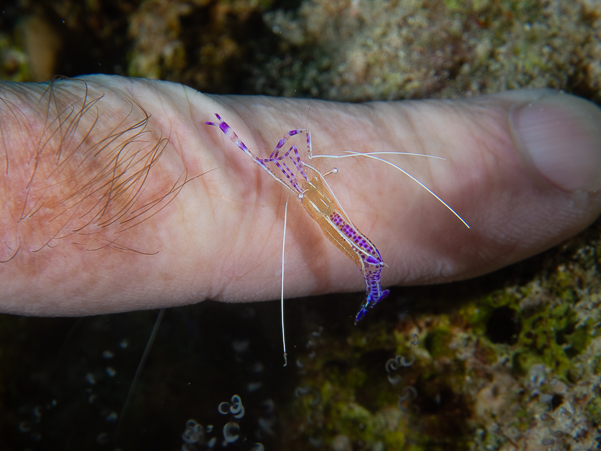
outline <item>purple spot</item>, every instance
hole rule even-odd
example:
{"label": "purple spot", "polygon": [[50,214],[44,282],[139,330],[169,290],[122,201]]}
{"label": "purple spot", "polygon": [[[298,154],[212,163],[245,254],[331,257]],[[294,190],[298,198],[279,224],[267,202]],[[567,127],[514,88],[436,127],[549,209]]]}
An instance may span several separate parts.
{"label": "purple spot", "polygon": [[379,261],[373,257],[371,256],[367,256],[365,260],[368,263],[373,265],[377,265],[381,264],[381,261]]}

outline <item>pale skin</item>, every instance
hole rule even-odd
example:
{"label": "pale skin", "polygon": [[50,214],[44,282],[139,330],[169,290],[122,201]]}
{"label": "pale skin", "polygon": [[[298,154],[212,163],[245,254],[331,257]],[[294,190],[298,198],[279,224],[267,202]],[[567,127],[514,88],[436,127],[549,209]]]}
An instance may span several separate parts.
{"label": "pale skin", "polygon": [[[286,254],[286,298],[340,291],[362,291],[364,282],[355,265],[327,240],[299,203],[215,128],[204,124],[218,112],[255,155],[267,157],[283,134],[294,128],[310,128],[314,153],[340,154],[343,150],[362,151],[418,152],[444,157],[447,161],[397,156],[390,158],[437,193],[472,226],[470,230],[420,187],[384,163],[358,158],[320,162],[322,172],[337,166],[338,172],[327,179],[352,221],[378,248],[388,267],[382,271],[382,286],[439,283],[481,275],[543,251],[582,230],[600,214],[601,198],[592,192],[601,188],[599,156],[601,137],[588,127],[578,128],[581,115],[601,126],[601,114],[594,105],[566,95],[566,108],[557,107],[558,125],[550,133],[567,123],[571,146],[580,149],[590,145],[579,173],[551,178],[537,169],[523,153],[509,117],[511,109],[545,96],[541,91],[509,93],[460,101],[427,101],[354,104],[262,97],[207,96],[179,84],[93,75],[63,85],[77,99],[83,98],[85,80],[98,122],[78,121],[79,130],[91,132],[64,165],[61,183],[43,183],[56,172],[56,154],[39,152],[43,124],[48,124],[47,103],[38,102],[47,86],[2,85],[2,98],[18,89],[21,94],[0,106],[2,136],[0,154],[4,157],[0,195],[3,200],[2,231],[5,245],[0,257],[0,312],[31,315],[85,315],[183,305],[208,299],[235,302],[279,299],[284,203],[289,196]],[[107,187],[104,180],[82,192],[82,168],[99,172],[124,159],[127,151],[154,148],[161,150],[144,178],[128,192],[139,194],[138,208],[163,198],[145,217],[135,208],[124,225],[93,222],[95,216],[75,220],[108,199],[94,196]],[[94,163],[93,156],[77,158],[94,139],[93,133],[106,137],[128,118],[130,126],[146,117],[150,114],[144,135],[134,138],[113,160]],[[26,192],[33,173],[47,201],[36,204]],[[109,190],[115,218],[123,210],[113,205],[128,196],[115,182]],[[70,204],[76,191],[87,204],[77,209]],[[137,171],[133,165],[120,181]],[[23,214],[29,198],[30,216]],[[64,138],[56,146],[69,147]]]}

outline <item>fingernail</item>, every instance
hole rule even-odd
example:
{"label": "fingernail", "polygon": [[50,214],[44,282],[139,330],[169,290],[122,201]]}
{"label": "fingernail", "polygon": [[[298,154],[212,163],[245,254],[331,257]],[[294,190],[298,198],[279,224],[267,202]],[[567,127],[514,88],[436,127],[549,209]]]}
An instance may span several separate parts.
{"label": "fingernail", "polygon": [[566,191],[596,191],[601,189],[601,109],[591,102],[571,95],[561,93],[546,96],[528,103],[518,105],[510,111],[510,124],[519,149],[534,168],[551,183]]}

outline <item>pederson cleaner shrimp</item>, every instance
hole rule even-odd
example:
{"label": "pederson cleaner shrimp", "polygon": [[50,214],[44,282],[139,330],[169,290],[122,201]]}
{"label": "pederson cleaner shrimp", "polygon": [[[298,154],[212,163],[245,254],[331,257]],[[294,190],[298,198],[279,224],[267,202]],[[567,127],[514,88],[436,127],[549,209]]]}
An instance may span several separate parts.
{"label": "pederson cleaner shrimp", "polygon": [[[340,204],[325,177],[330,174],[338,172],[335,168],[323,174],[313,166],[302,159],[298,148],[294,144],[284,153],[284,147],[291,137],[305,133],[308,160],[323,158],[368,157],[387,164],[402,172],[430,193],[448,209],[469,229],[467,222],[436,194],[414,177],[396,165],[377,155],[410,155],[442,159],[435,156],[402,152],[373,152],[363,153],[346,150],[344,155],[313,155],[311,132],[307,129],[295,129],[288,132],[281,138],[268,158],[259,158],[252,153],[228,124],[218,114],[214,113],[219,122],[206,121],[207,125],[216,126],[241,150],[272,177],[295,195],[309,215],[314,219],[328,239],[358,266],[364,278],[366,290],[366,296],[355,318],[355,325],[376,305],[389,294],[389,290],[382,288],[380,279],[382,270],[385,264],[377,248],[352,222]],[[286,200],[282,254],[282,287],[281,291],[282,313],[282,331],[285,367],[287,363],[284,328],[283,305],[284,257],[287,209]],[[267,164],[275,166],[273,170]],[[277,170],[281,176],[276,175]]]}

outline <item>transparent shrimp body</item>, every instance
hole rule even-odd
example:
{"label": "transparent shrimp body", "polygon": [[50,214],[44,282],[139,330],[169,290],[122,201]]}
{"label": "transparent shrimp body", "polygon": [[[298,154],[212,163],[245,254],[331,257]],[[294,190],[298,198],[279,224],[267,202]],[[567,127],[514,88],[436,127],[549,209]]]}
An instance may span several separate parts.
{"label": "transparent shrimp body", "polygon": [[320,172],[302,160],[295,144],[284,152],[283,147],[291,137],[305,133],[308,159],[313,158],[311,136],[310,131],[303,129],[292,130],[284,135],[268,158],[257,158],[240,139],[227,123],[223,121],[219,115],[215,114],[219,122],[206,122],[207,125],[216,126],[235,144],[257,164],[274,178],[297,196],[308,213],[317,223],[326,237],[358,266],[364,278],[366,287],[366,298],[356,316],[355,324],[364,317],[367,311],[388,295],[389,290],[382,290],[380,279],[382,269],[385,265],[379,252],[373,243],[354,226],[340,205],[331,189]]}
{"label": "transparent shrimp body", "polygon": [[302,205],[310,216],[317,222],[325,236],[339,249],[358,266],[364,278],[366,289],[366,298],[356,316],[355,324],[363,318],[369,309],[375,305],[389,294],[389,290],[383,290],[380,281],[381,271],[385,265],[378,250],[372,242],[354,226],[338,202],[334,194],[321,174],[317,171],[305,165],[305,173],[308,179],[299,181],[299,185],[302,190],[300,197]]}

